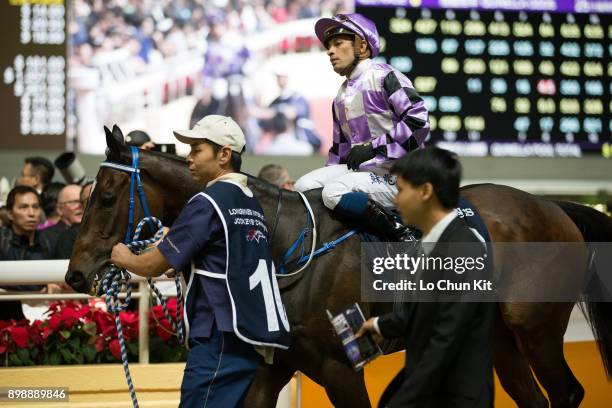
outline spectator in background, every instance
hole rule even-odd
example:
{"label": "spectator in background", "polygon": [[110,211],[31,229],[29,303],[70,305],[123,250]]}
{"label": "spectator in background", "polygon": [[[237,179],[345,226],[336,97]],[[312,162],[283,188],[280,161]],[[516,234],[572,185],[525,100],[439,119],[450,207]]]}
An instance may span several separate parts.
{"label": "spectator in background", "polygon": [[54,168],[52,162],[43,157],[36,156],[34,157],[27,157],[24,161],[24,165],[16,184],[33,187],[38,192],[36,193],[41,194],[45,186],[47,186],[52,180],[54,173]]}
{"label": "spectator in background", "polygon": [[[74,224],[60,234],[52,254],[52,259],[70,259],[76,238],[80,229],[80,222],[75,224]],[[80,193],[80,201],[84,214],[93,186],[93,181],[88,181],[83,186]],[[47,285],[47,289],[48,293],[74,293],[74,291],[67,283],[52,283]]]}
{"label": "spectator in background", "polygon": [[[69,259],[71,256],[73,247],[80,228],[80,222],[74,224],[64,231],[59,235],[57,244],[54,249],[53,256],[54,259]],[[88,201],[93,185],[93,181],[90,181],[83,185],[80,194],[80,201],[83,214],[87,207]]]}
{"label": "spectator in background", "polygon": [[0,207],[0,228],[4,227],[8,227],[10,224],[10,220],[7,206],[4,205]]}
{"label": "spectator in background", "polygon": [[279,187],[285,189],[289,190],[293,190],[294,180],[292,180],[287,169],[285,167],[275,164],[269,164],[262,167],[258,175],[259,178]]}
{"label": "spectator in background", "polygon": [[3,206],[6,204],[6,201],[9,191],[10,193],[11,187],[10,183],[7,177],[0,177],[0,205]]}
{"label": "spectator in background", "polygon": [[51,254],[53,254],[57,245],[59,237],[63,232],[67,230],[73,225],[81,222],[83,211],[80,198],[81,186],[74,184],[70,184],[63,188],[58,195],[57,210],[60,216],[60,220],[56,225],[45,230],[44,231],[46,238],[50,241],[52,250]]}
{"label": "spectator in background", "polygon": [[37,230],[43,230],[56,225],[60,218],[60,216],[57,210],[57,203],[59,192],[67,185],[59,182],[53,182],[46,186],[41,195],[42,209],[43,209],[46,220],[37,226]]}
{"label": "spectator in background", "polygon": [[[9,193],[7,200],[8,215],[10,220],[10,226],[0,228],[0,260],[38,260],[49,259],[51,252],[51,245],[47,238],[36,230],[41,214],[41,201],[37,192],[33,187],[20,185],[13,188]],[[25,318],[20,302],[4,302],[0,308],[0,320],[7,320],[11,319],[20,320]],[[2,288],[17,291],[40,291],[45,287],[40,285],[19,285]]]}
{"label": "spectator in background", "polygon": [[297,138],[306,141],[312,145],[314,151],[318,151],[321,146],[321,141],[314,128],[314,124],[310,118],[310,108],[307,100],[301,95],[289,87],[289,70],[278,67],[275,72],[280,95],[269,105],[274,111],[281,112],[292,122]]}
{"label": "spectator in background", "polygon": [[149,63],[150,59],[149,54],[155,50],[155,43],[153,39],[153,35],[155,31],[155,21],[150,17],[146,17],[142,22],[138,31],[137,37],[139,41],[140,45],[139,56],[145,63]]}
{"label": "spectator in background", "polygon": [[292,122],[281,112],[277,112],[272,120],[272,125],[273,139],[258,153],[269,155],[309,155],[313,154],[313,148],[311,144],[303,140],[299,140],[296,136],[295,129]]}
{"label": "spectator in background", "polygon": [[134,130],[130,132],[125,136],[125,141],[127,145],[137,147],[144,150],[149,150],[155,147],[155,143],[151,139],[147,132],[140,130]]}

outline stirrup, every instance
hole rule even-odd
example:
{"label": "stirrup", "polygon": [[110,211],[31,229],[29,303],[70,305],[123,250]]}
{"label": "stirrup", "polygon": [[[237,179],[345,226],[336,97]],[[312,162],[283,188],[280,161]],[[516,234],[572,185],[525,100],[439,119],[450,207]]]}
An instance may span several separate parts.
{"label": "stirrup", "polygon": [[396,232],[393,238],[397,240],[397,242],[414,242],[419,241],[414,230],[402,224],[398,223],[396,225]]}

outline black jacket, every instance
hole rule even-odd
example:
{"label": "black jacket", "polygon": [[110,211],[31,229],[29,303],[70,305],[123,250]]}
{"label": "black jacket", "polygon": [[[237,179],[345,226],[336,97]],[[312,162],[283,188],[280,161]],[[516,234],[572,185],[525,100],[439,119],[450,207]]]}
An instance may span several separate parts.
{"label": "black jacket", "polygon": [[[37,231],[35,235],[34,244],[31,246],[27,237],[15,234],[11,228],[5,227],[0,228],[0,261],[25,260],[42,260],[51,258],[51,243],[45,236]],[[24,318],[20,301],[7,301],[0,304],[0,320],[7,320],[11,319],[20,320]],[[12,291],[39,291],[45,286],[39,285],[19,285],[17,286],[3,286],[3,288]]]}
{"label": "black jacket", "polygon": [[54,252],[55,252],[62,235],[68,230],[70,229],[70,226],[64,223],[60,220],[57,224],[48,228],[44,229],[41,233],[41,237],[43,237],[49,242],[51,249],[51,257],[53,257]]}
{"label": "black jacket", "polygon": [[72,252],[78,233],[80,229],[80,224],[74,224],[60,234],[54,247],[53,256],[54,259],[70,259]]}
{"label": "black jacket", "polygon": [[[378,325],[384,338],[397,338],[402,337],[406,339],[406,365],[386,389],[379,406],[396,408],[401,407],[414,407],[441,408],[454,407],[487,408],[493,406],[493,327],[496,307],[494,303],[460,302],[416,302],[404,304],[402,310],[379,317]],[[429,256],[453,257],[462,256],[478,257],[484,255],[484,248],[479,245],[469,245],[476,253],[466,254],[464,245],[459,255],[450,243],[463,242],[479,242],[462,219],[456,218],[446,228]],[[464,273],[465,280],[469,279],[468,273]]]}

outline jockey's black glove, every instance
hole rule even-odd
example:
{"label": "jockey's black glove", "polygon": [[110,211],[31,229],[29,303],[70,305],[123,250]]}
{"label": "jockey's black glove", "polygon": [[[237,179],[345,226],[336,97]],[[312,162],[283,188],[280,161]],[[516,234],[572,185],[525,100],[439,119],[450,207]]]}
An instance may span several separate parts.
{"label": "jockey's black glove", "polygon": [[352,147],[347,158],[346,162],[348,169],[358,171],[359,167],[362,163],[371,159],[376,156],[376,152],[371,143],[370,142]]}

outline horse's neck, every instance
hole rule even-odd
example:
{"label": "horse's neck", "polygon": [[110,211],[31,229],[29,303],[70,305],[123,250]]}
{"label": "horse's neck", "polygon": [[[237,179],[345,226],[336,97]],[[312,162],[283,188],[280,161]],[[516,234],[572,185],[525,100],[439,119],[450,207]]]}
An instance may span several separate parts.
{"label": "horse's neck", "polygon": [[159,156],[147,155],[143,157],[142,167],[150,177],[149,182],[155,185],[155,188],[163,201],[163,212],[164,224],[172,223],[176,218],[189,199],[201,189],[199,185],[193,181],[189,173],[186,163]]}

